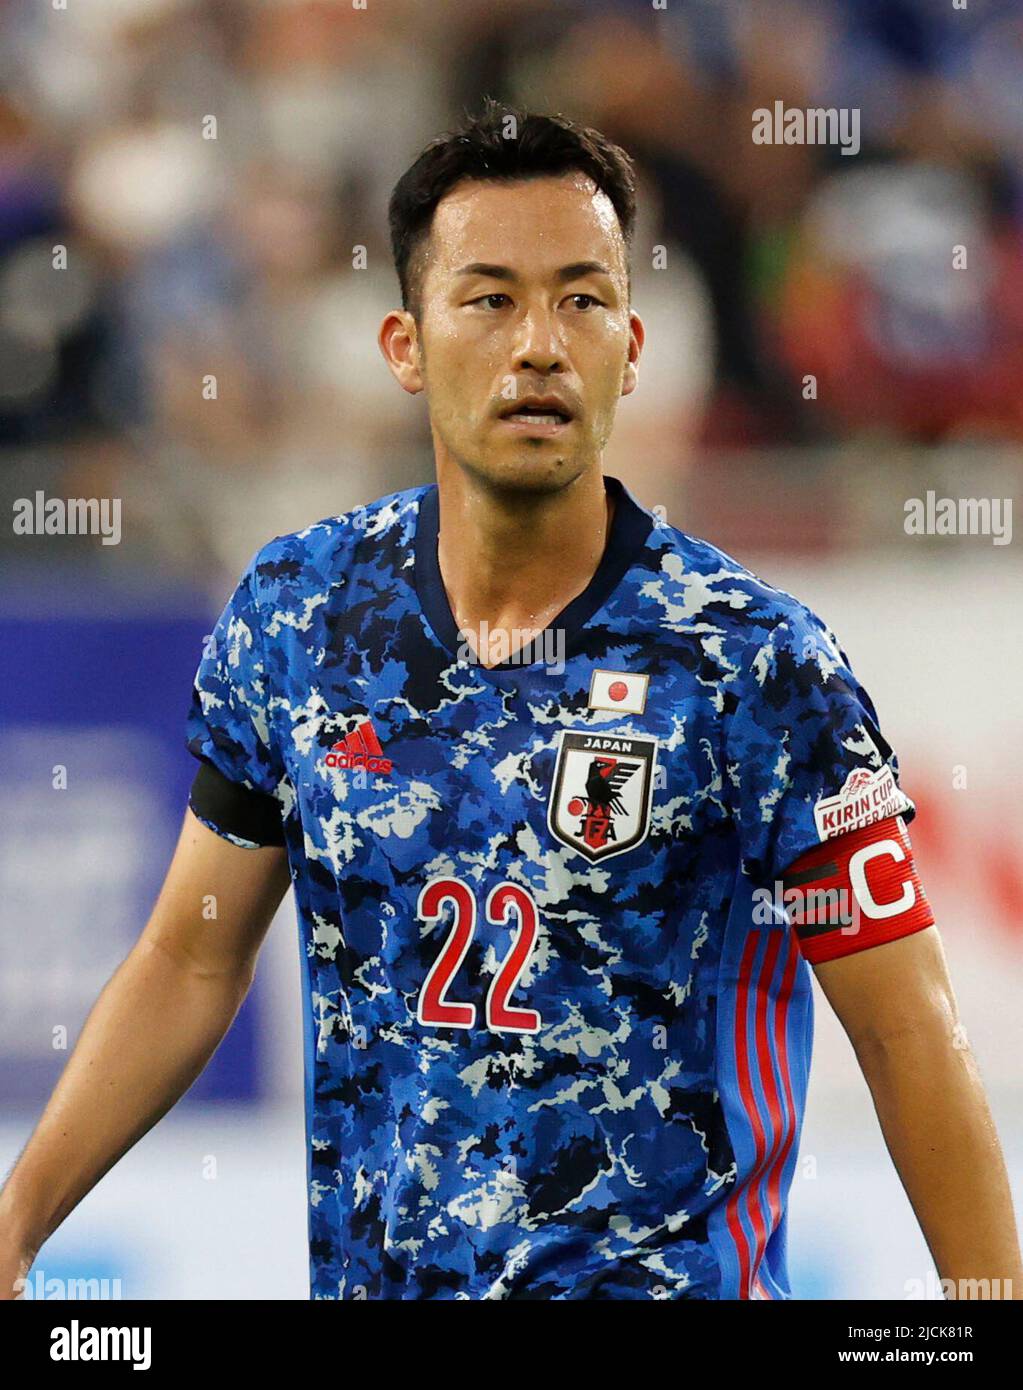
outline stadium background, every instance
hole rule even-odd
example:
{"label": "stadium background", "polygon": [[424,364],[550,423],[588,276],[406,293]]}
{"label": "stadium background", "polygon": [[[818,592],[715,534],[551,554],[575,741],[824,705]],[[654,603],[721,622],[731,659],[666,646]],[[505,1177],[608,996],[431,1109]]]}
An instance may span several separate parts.
{"label": "stadium background", "polygon": [[[182,743],[184,712],[203,637],[251,553],[269,537],[432,476],[424,406],[396,388],[373,341],[381,315],[398,300],[386,242],[386,196],[423,143],[486,93],[593,123],[636,156],[642,177],[633,298],[649,332],[638,392],[624,402],[604,466],[681,528],[705,536],[811,604],[833,625],[876,705],[919,811],[913,838],[1019,1196],[1023,1188],[1019,997],[1023,977],[1019,547],[984,536],[907,536],[903,523],[907,498],[1015,498],[1023,465],[1023,16],[1015,4],[921,0],[665,0],[371,0],[367,2],[95,0],[63,10],[12,0],[0,12],[0,461],[6,505],[29,496],[122,498],[123,538],[1,535],[0,683],[0,1165],[12,1162],[68,1054],[53,1047],[55,1027],[74,1038],[95,995],[141,929],[168,861],[193,769]],[[123,1297],[307,1297],[300,1014],[295,926],[288,904],[270,932],[253,994],[212,1066],[185,1100],[90,1195],[39,1255],[45,1276],[120,1279]],[[801,1160],[791,1195],[791,1265],[797,1297],[902,1297],[933,1268],[891,1164],[849,1046],[818,991],[817,1041]],[[753,145],[752,111],[773,104],[859,108],[862,149]],[[68,767],[67,790],[52,789],[54,766]],[[57,245],[68,247],[68,269],[52,269]],[[953,247],[967,247],[968,267],[953,270]]]}

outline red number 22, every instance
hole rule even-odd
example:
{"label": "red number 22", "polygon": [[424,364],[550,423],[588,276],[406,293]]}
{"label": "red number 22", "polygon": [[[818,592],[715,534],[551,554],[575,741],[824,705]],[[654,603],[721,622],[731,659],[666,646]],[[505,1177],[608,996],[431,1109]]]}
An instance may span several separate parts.
{"label": "red number 22", "polygon": [[[477,1019],[474,1004],[449,1002],[444,995],[465,957],[476,926],[477,904],[472,889],[458,878],[440,878],[426,885],[419,895],[418,916],[429,922],[440,921],[442,904],[450,901],[455,907],[454,924],[421,989],[417,1009],[418,1022],[433,1027],[473,1028]],[[540,1031],[541,1021],[538,1011],[509,1006],[509,999],[532,953],[538,934],[538,916],[535,902],[522,887],[505,881],[491,890],[484,909],[487,920],[496,925],[507,924],[513,909],[518,919],[518,932],[488,990],[485,1007],[486,1027],[495,1032],[534,1033]]]}

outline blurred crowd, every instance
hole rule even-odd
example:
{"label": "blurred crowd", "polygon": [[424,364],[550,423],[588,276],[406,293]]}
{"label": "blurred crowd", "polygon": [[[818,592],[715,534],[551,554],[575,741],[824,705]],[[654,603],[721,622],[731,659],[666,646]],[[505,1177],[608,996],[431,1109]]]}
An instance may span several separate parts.
{"label": "blurred crowd", "polygon": [[[642,172],[633,300],[649,331],[639,391],[624,402],[606,461],[649,502],[672,497],[690,470],[746,449],[845,443],[1023,442],[1023,10],[1017,0],[828,0],[347,0],[70,0],[66,7],[10,0],[0,10],[0,462],[9,495],[122,496],[127,546],[154,571],[222,580],[267,537],[431,476],[425,409],[393,383],[374,342],[381,315],[399,300],[385,225],[388,192],[425,143],[489,95],[590,123],[629,149]],[[788,108],[858,108],[862,148],[851,158],[835,146],[754,144],[751,113],[780,101]]]}

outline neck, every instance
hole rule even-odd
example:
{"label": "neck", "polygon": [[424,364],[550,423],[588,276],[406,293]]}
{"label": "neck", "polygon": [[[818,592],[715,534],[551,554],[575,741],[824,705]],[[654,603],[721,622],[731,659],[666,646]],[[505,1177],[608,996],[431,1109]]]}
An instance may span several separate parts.
{"label": "neck", "polygon": [[485,666],[496,664],[489,659],[489,645],[503,642],[505,651],[518,649],[538,634],[591,582],[606,547],[614,508],[598,467],[591,468],[558,493],[505,493],[486,488],[456,465],[438,467],[439,516],[438,562],[453,616]]}

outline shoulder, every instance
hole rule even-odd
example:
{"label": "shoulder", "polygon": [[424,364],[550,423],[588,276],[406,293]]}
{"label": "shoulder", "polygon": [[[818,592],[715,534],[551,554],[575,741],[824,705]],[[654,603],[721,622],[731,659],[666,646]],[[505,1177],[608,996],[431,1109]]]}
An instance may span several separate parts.
{"label": "shoulder", "polygon": [[842,659],[836,636],[824,620],[796,595],[768,582],[725,551],[707,541],[658,521],[648,534],[647,549],[656,575],[645,587],[647,593],[663,606],[662,623],[685,632],[700,631],[716,646],[727,665],[749,674],[758,659],[766,660],[772,651],[800,650],[808,657],[819,652],[830,655],[836,662]]}
{"label": "shoulder", "polygon": [[245,574],[258,603],[272,602],[283,596],[309,595],[345,582],[357,567],[368,563],[381,568],[396,564],[396,557],[411,545],[418,508],[428,484],[386,495],[376,501],[335,516],[324,518],[297,531],[276,536],[257,551]]}

